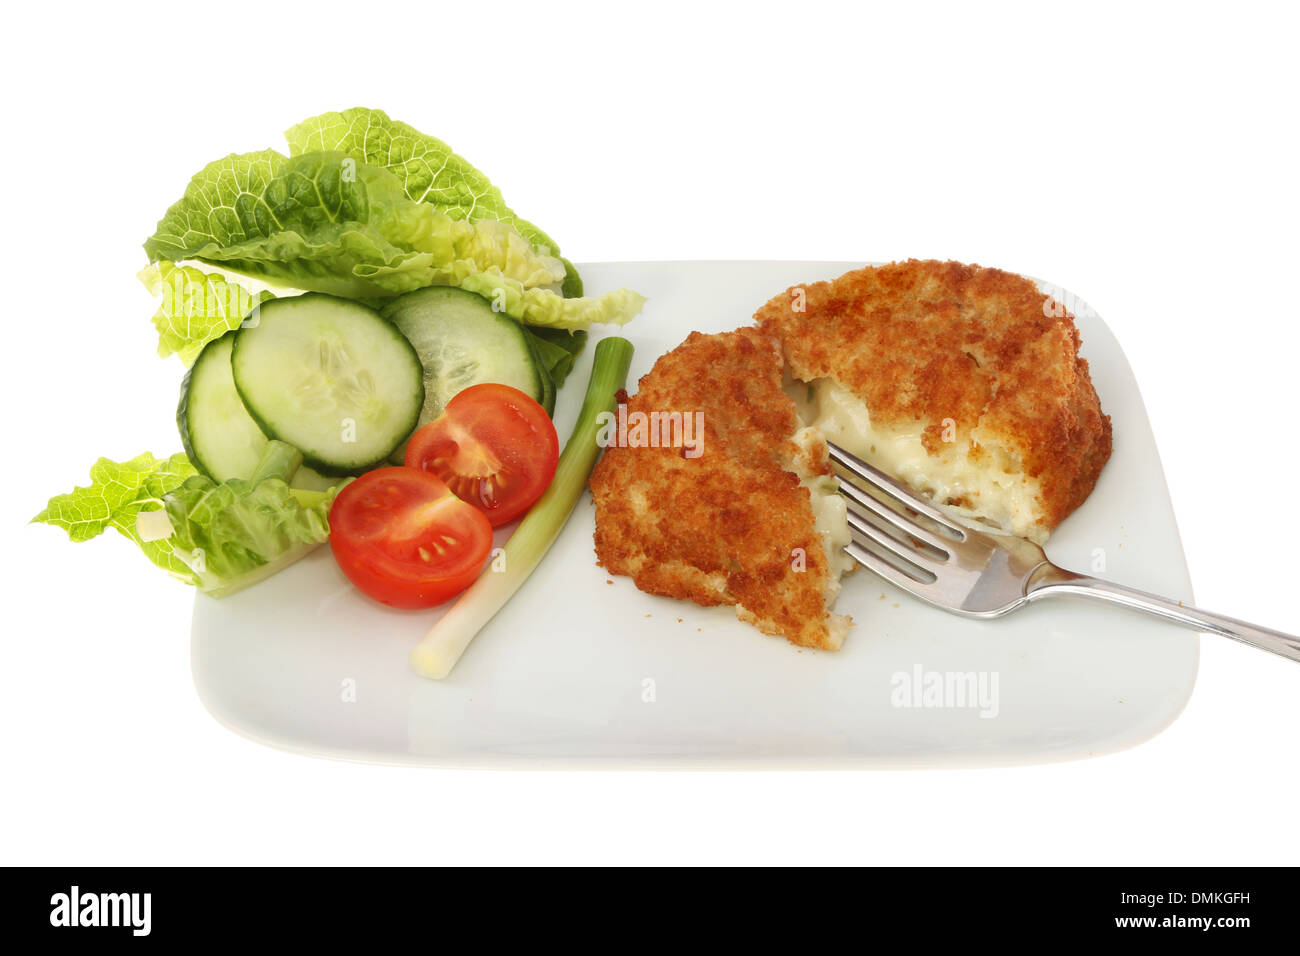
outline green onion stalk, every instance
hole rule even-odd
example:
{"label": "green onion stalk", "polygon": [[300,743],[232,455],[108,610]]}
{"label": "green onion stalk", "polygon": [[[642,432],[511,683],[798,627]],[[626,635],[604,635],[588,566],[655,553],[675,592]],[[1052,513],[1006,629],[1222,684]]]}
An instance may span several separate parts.
{"label": "green onion stalk", "polygon": [[509,600],[531,574],[559,536],[578,503],[601,450],[597,442],[601,414],[615,410],[617,393],[625,386],[633,349],[632,343],[620,337],[606,337],[595,347],[592,371],[578,421],[558,461],[557,470],[551,483],[527,514],[505,546],[505,570],[483,573],[413,649],[409,659],[414,670],[423,677],[440,680],[449,674],[475,636]]}

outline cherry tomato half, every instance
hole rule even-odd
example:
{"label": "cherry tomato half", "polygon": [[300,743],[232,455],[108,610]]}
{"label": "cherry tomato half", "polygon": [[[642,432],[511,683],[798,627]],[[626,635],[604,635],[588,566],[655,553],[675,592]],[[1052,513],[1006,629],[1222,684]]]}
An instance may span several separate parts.
{"label": "cherry tomato half", "polygon": [[400,608],[424,608],[440,604],[467,588],[483,569],[492,547],[492,527],[481,512],[457,498],[442,480],[431,473],[407,467],[386,467],[364,474],[340,491],[330,510],[330,546],[341,569],[362,592],[381,603]]}
{"label": "cherry tomato half", "polygon": [[486,383],[472,386],[454,395],[440,417],[416,431],[407,448],[405,465],[437,474],[458,497],[480,509],[494,526],[504,524],[526,511],[541,495],[554,477],[559,454],[558,436],[551,420],[541,405],[520,390],[502,384]]}

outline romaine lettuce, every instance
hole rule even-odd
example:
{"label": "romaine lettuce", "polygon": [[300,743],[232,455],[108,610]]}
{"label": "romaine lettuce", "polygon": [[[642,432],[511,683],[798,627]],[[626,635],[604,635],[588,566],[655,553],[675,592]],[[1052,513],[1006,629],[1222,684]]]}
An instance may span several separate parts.
{"label": "romaine lettuce", "polygon": [[187,563],[199,589],[218,598],[242,589],[272,575],[305,555],[329,536],[328,513],[338,488],[325,492],[291,490],[283,479],[269,478],[256,482],[233,478],[219,484],[203,476],[189,478],[163,499],[173,533],[167,540]]}
{"label": "romaine lettuce", "polygon": [[562,329],[551,329],[536,327],[524,329],[530,338],[539,357],[545,365],[556,388],[562,386],[587,341],[588,335],[585,331],[570,332]]}
{"label": "romaine lettuce", "polygon": [[[329,537],[328,513],[338,487],[322,492],[291,489],[286,483],[302,460],[295,448],[272,441],[252,480],[232,479],[218,483],[200,475],[182,453],[160,460],[147,452],[123,464],[101,458],[91,469],[91,485],[51,499],[47,507],[32,520],[63,527],[73,541],[87,541],[112,526],[136,543],[150,560],[179,579],[218,597],[258,582],[301,557]],[[162,533],[141,535],[139,524],[161,525]]]}
{"label": "romaine lettuce", "polygon": [[309,118],[285,131],[291,157],[313,152],[341,152],[363,163],[388,170],[399,180],[406,196],[415,202],[432,204],[454,220],[496,220],[510,225],[534,247],[540,246],[547,254],[558,255],[559,246],[537,227],[517,216],[506,204],[499,189],[444,142],[390,118],[381,110],[354,108]]}
{"label": "romaine lettuce", "polygon": [[90,469],[91,484],[51,498],[46,508],[31,520],[62,527],[74,543],[89,540],[111,527],[136,543],[153,563],[186,583],[196,584],[197,580],[190,568],[175,552],[175,544],[168,539],[144,541],[137,530],[137,519],[140,512],[162,510],[164,496],[198,473],[183,453],[160,460],[147,452],[121,463],[102,457]]}
{"label": "romaine lettuce", "polygon": [[[413,201],[435,205],[453,220],[497,220],[509,225],[534,247],[559,258],[560,246],[537,226],[519,217],[505,202],[501,192],[481,172],[451,150],[447,144],[404,123],[390,119],[383,111],[356,107],[309,118],[285,131],[291,156],[317,151],[339,151],[370,165],[386,169],[398,178],[406,195]],[[581,297],[584,289],[576,268],[566,259],[560,258],[566,270],[562,294],[569,298]]]}
{"label": "romaine lettuce", "polygon": [[594,321],[624,324],[638,313],[645,299],[630,290],[618,290],[599,297],[566,299],[553,290],[565,280],[566,268],[559,259],[533,246],[511,226],[498,219],[453,219],[434,204],[413,201],[393,173],[341,152],[310,152],[287,158],[271,150],[227,157],[204,168],[191,182],[183,198],[170,208],[145,246],[151,261],[196,259],[282,285],[362,299],[391,296],[431,285],[454,285],[481,293],[507,314],[528,324],[574,329],[585,328]]}
{"label": "romaine lettuce", "polygon": [[153,295],[162,297],[162,302],[152,320],[159,335],[158,353],[162,358],[177,353],[186,367],[191,366],[207,343],[240,326],[256,304],[274,297],[267,291],[252,293],[235,283],[192,267],[183,267],[166,260],[161,260],[146,267],[138,276]]}
{"label": "romaine lettuce", "polygon": [[228,157],[206,167],[192,181],[184,198],[172,206],[145,247],[152,260],[198,259],[268,280],[351,297],[385,296],[435,284],[449,284],[492,267],[524,288],[561,282],[564,268],[558,260],[535,252],[518,234],[498,223],[456,223],[432,206],[414,203],[405,196],[397,179],[384,170],[358,163],[341,153],[313,153],[289,159],[269,151]]}

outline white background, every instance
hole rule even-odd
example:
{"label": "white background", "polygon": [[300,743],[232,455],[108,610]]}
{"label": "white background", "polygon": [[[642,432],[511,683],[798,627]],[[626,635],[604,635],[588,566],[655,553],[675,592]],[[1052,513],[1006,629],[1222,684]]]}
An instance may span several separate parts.
{"label": "white background", "polygon": [[74,548],[54,528],[24,525],[50,495],[82,482],[94,457],[173,451],[177,360],[157,360],[139,245],[197,168],[224,153],[282,146],[282,129],[319,111],[372,105],[443,139],[489,174],[518,212],[543,226],[575,261],[708,258],[837,259],[951,258],[1009,268],[1065,285],[1092,303],[1125,346],[1149,407],[1200,604],[1300,633],[1294,549],[1300,192],[1297,185],[1295,13],[1244,3],[1204,9],[1087,3],[1048,13],[1036,6],[950,7],[683,4],[487,5],[343,3],[278,8],[266,3],[86,8],[30,3],[7,10],[0,236],[8,286],[4,356],[3,660],[0,858],[31,863],[869,862],[874,863],[1296,863],[1300,667],[1220,639],[1202,638],[1201,677],[1186,712],[1163,734],[1136,749],[1091,761],[1003,771],[698,774],[444,772],[331,763],[267,750],[223,730],[203,711],[189,680],[190,596],[113,535]]}

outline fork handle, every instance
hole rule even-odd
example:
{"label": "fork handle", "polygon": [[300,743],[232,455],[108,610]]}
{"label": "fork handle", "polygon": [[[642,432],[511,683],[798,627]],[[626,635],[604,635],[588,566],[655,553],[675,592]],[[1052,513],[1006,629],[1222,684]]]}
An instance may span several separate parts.
{"label": "fork handle", "polygon": [[1031,600],[1051,594],[1071,594],[1100,599],[1146,612],[1198,630],[1211,632],[1300,663],[1300,637],[1251,624],[1234,618],[1205,611],[1149,593],[1063,569],[1048,564],[1031,580],[1025,595]]}

